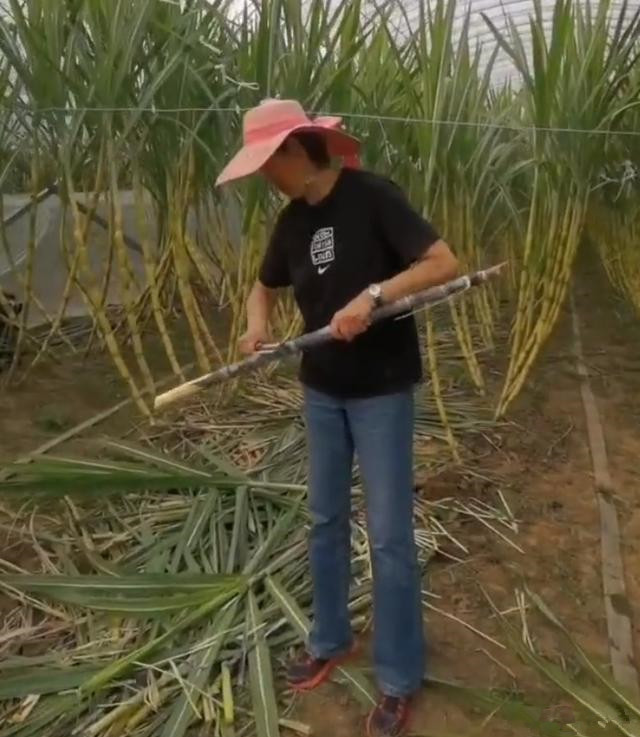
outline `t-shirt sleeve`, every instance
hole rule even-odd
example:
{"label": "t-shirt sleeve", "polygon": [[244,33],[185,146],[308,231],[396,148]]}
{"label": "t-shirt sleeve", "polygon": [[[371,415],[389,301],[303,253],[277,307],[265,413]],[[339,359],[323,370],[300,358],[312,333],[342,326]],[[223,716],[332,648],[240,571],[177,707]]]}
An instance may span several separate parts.
{"label": "t-shirt sleeve", "polygon": [[419,214],[409,201],[402,189],[390,180],[381,180],[377,183],[375,197],[375,211],[378,225],[385,240],[399,257],[404,264],[408,266],[423,256],[429,247],[439,240],[440,236],[432,224]]}
{"label": "t-shirt sleeve", "polygon": [[291,285],[291,278],[290,276],[284,236],[285,225],[283,215],[277,221],[269,242],[260,268],[258,277],[261,283],[268,288],[274,289],[287,287]]}

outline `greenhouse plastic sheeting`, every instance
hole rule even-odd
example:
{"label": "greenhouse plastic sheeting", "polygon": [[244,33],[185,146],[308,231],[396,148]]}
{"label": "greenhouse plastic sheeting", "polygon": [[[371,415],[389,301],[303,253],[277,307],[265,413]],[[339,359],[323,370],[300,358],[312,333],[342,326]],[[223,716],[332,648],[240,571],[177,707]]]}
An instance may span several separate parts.
{"label": "greenhouse plastic sheeting", "polygon": [[[455,12],[455,25],[458,30],[462,28],[465,17],[469,12],[469,37],[472,43],[476,42],[482,43],[484,59],[488,60],[491,54],[496,51],[496,39],[483,15],[502,33],[508,33],[509,23],[513,24],[522,36],[525,50],[530,53],[531,43],[529,20],[536,10],[533,0],[504,0],[500,2],[493,0],[460,0],[457,4]],[[422,3],[418,0],[397,0],[398,9],[394,11],[398,33],[415,32],[420,21]],[[518,84],[519,79],[512,62],[506,53],[502,49],[498,49],[493,69],[493,81],[497,86],[508,80]],[[541,0],[543,20],[546,30],[550,28],[555,4],[553,0]],[[611,0],[609,12],[612,17],[617,18],[624,5],[623,0]],[[364,13],[374,11],[380,4],[372,0],[363,0]],[[627,14],[640,6],[640,0],[630,0],[627,4]],[[424,4],[424,8],[435,7],[436,0],[427,0]],[[592,0],[591,6],[593,13],[598,8],[598,0]]]}
{"label": "greenhouse plastic sheeting", "polygon": [[[32,291],[42,306],[42,310],[32,300],[29,315],[29,327],[48,322],[47,314],[53,318],[60,308],[69,274],[69,260],[64,248],[74,251],[72,214],[67,212],[63,239],[61,235],[63,208],[59,196],[51,195],[37,206],[33,245],[34,251],[32,281]],[[27,276],[29,242],[32,237],[31,214],[32,208],[26,208],[31,198],[27,195],[5,195],[3,199],[5,222],[10,221],[12,215],[24,209],[22,214],[5,227],[9,255],[4,247],[0,248],[0,288],[15,295],[21,301]],[[89,231],[88,254],[92,276],[101,286],[109,269],[109,232],[98,223],[92,223]],[[124,232],[136,240],[139,230],[132,194],[124,191],[121,195]],[[73,285],[64,315],[69,318],[87,314],[86,304],[78,285]],[[117,305],[122,302],[121,286],[117,264],[112,264],[106,295],[107,304]],[[134,273],[140,285],[145,283],[142,255],[129,247],[129,254]],[[149,215],[147,225],[151,242],[156,243],[155,219]],[[107,219],[106,205],[102,203],[97,210],[97,214]],[[79,281],[86,284],[86,276]]]}

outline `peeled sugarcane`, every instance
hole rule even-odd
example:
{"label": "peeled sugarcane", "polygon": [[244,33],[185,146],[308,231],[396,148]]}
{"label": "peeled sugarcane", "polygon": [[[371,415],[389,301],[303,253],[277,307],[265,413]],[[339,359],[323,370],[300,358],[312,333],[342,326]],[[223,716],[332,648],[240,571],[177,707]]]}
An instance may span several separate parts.
{"label": "peeled sugarcane", "polygon": [[[156,397],[153,408],[157,410],[175,402],[192,396],[204,389],[260,367],[266,364],[323,344],[333,340],[329,325],[285,342],[272,349],[259,351],[250,357],[180,385]],[[489,268],[462,276],[443,285],[427,289],[401,299],[377,309],[373,312],[372,319],[374,323],[387,318],[410,313],[420,308],[434,305],[448,300],[472,287],[480,285],[499,273],[504,264],[500,264]]]}

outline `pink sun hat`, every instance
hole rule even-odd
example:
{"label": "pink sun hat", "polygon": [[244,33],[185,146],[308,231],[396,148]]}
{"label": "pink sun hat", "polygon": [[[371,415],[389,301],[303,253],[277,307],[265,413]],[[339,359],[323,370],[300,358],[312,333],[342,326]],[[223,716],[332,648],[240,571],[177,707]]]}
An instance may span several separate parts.
{"label": "pink sun hat", "polygon": [[268,99],[246,113],[243,120],[243,146],[225,167],[216,181],[216,186],[254,174],[262,167],[292,133],[304,131],[321,133],[326,139],[329,156],[342,158],[345,165],[355,168],[359,166],[358,156],[360,148],[360,142],[340,129],[342,121],[341,117],[318,117],[311,120],[297,101],[289,100]]}

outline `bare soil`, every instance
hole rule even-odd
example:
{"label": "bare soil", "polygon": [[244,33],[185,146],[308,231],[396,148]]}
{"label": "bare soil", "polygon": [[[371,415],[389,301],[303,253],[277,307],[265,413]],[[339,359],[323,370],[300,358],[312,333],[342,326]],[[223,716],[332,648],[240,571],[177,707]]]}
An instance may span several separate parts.
{"label": "bare soil", "polygon": [[[519,534],[512,537],[524,552],[519,552],[477,522],[456,522],[451,530],[471,551],[463,564],[437,560],[430,566],[429,583],[435,606],[485,634],[481,637],[459,622],[431,611],[428,617],[431,673],[437,678],[485,688],[517,686],[521,691],[549,698],[549,707],[563,703],[533,672],[488,638],[503,641],[503,631],[482,590],[519,626],[514,589],[524,584],[543,598],[587,651],[605,664],[608,654],[601,579],[599,523],[583,409],[572,351],[570,322],[566,314],[509,422],[497,430],[489,445],[476,448],[472,471],[495,481],[487,484],[470,483],[466,468],[454,469],[427,481],[419,492],[433,499],[467,494],[494,501],[496,484],[503,490],[519,523]],[[594,305],[592,279],[578,288],[578,307],[583,329],[584,348],[603,421],[622,529],[628,594],[635,615],[635,651],[640,654],[640,464],[640,322],[612,297]],[[115,404],[125,394],[106,360],[96,360],[39,368],[20,386],[0,394],[0,463],[15,458],[78,422]],[[496,715],[488,719],[466,706],[454,702],[437,688],[426,688],[417,701],[411,727],[413,735],[448,737],[472,734],[511,737],[534,735],[530,730],[509,725]],[[329,684],[297,700],[294,717],[310,726],[317,737],[356,737],[365,733],[363,711],[339,685]],[[565,651],[563,643],[532,615],[529,622],[538,650],[557,660]],[[96,428],[94,434],[123,435],[137,420],[132,408]]]}

